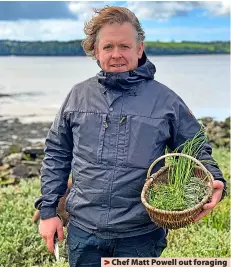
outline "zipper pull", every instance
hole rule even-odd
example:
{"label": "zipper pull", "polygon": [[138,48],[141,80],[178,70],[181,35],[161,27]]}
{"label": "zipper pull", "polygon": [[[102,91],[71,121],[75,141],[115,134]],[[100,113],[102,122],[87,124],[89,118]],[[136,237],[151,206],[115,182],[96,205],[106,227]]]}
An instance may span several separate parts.
{"label": "zipper pull", "polygon": [[127,118],[128,117],[124,116],[120,119],[120,124],[122,124]]}

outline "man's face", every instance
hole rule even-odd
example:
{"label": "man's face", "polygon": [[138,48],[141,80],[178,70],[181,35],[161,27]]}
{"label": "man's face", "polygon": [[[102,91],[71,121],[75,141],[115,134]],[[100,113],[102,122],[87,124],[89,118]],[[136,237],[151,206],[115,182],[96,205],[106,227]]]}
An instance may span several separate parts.
{"label": "man's face", "polygon": [[100,63],[102,69],[107,72],[123,72],[131,70],[136,69],[138,65],[138,61],[142,56],[144,48],[143,42],[137,44],[136,36],[136,32],[134,28],[131,24],[126,22],[121,25],[117,23],[113,24],[106,24],[100,29],[97,43],[95,47],[95,55],[97,59]]}

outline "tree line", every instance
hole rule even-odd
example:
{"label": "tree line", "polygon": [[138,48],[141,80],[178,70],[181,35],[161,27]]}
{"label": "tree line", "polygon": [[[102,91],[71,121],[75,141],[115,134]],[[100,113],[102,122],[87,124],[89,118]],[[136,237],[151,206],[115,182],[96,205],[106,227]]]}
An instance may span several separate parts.
{"label": "tree line", "polygon": [[[26,41],[22,41],[0,40],[0,56],[7,56],[11,55],[20,56],[85,56],[85,53],[81,45],[81,40],[75,40],[66,42],[52,41],[48,41],[44,42],[38,41],[30,42]],[[149,55],[170,55],[205,54],[230,54],[230,41],[202,42],[191,42],[187,41],[177,42],[166,42],[154,41],[152,42],[145,42],[145,52]]]}

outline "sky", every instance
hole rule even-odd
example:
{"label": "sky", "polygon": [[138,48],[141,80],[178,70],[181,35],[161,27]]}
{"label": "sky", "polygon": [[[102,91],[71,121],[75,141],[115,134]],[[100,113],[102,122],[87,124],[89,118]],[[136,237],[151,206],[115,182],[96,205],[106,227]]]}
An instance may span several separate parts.
{"label": "sky", "polygon": [[88,22],[94,14],[93,8],[101,8],[106,5],[123,6],[128,8],[136,14],[146,34],[146,41],[163,41],[167,42],[173,40],[177,42],[183,41],[226,41],[230,40],[230,1],[225,0],[221,1],[124,1],[27,1],[0,1],[0,40],[41,41],[49,41],[53,40],[62,41],[67,41],[85,38],[83,31],[84,23]]}

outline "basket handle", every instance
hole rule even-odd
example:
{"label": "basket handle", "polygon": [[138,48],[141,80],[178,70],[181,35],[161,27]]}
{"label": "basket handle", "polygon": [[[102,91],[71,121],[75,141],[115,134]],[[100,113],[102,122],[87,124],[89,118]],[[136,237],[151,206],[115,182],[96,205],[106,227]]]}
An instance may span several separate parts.
{"label": "basket handle", "polygon": [[150,174],[154,166],[161,160],[167,157],[172,156],[181,156],[192,160],[193,161],[203,169],[207,175],[209,175],[212,179],[213,181],[213,178],[211,174],[200,161],[193,157],[189,155],[181,153],[168,153],[170,154],[166,154],[156,159],[150,166],[147,173],[147,179],[151,178],[150,177]]}

